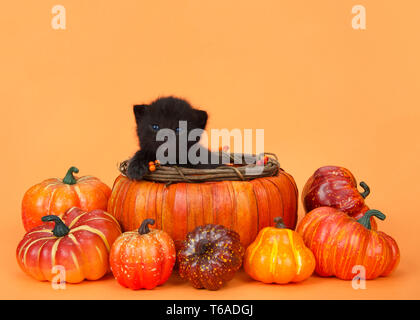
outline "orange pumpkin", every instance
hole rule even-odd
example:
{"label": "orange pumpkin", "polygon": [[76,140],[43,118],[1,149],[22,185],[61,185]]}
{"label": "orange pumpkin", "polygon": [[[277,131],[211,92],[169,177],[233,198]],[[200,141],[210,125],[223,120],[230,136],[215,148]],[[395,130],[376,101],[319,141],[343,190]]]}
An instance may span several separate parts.
{"label": "orange pumpkin", "polygon": [[95,210],[87,212],[75,207],[70,209],[61,218],[53,215],[43,216],[42,221],[47,222],[31,230],[26,234],[17,247],[16,255],[19,265],[24,272],[40,281],[51,281],[57,271],[53,270],[57,265],[65,268],[65,281],[69,283],[78,283],[85,279],[92,280],[97,280],[109,272],[108,253],[113,242],[121,233],[120,226],[113,216],[101,210]]}
{"label": "orange pumpkin", "polygon": [[78,178],[74,177],[72,173],[78,173],[79,170],[75,167],[71,167],[63,179],[55,178],[48,179],[31,187],[25,194],[22,201],[22,219],[25,230],[28,231],[37,226],[42,224],[41,217],[52,214],[60,217],[69,209],[73,207],[78,207],[86,211],[90,211],[96,209],[106,210],[109,197],[111,193],[111,189],[97,178],[90,176],[85,176]]}
{"label": "orange pumpkin", "polygon": [[315,268],[315,259],[313,253],[305,245],[300,235],[296,232],[286,228],[281,217],[274,219],[276,224],[275,227],[267,227],[261,230],[256,239],[246,250],[244,260],[244,269],[249,276],[254,279],[266,283],[274,283],[283,284],[291,282],[299,282],[304,280],[311,276]]}
{"label": "orange pumpkin", "polygon": [[371,224],[370,220],[373,215],[381,220],[385,219],[385,215],[377,210],[370,210],[365,213],[363,217],[357,220],[338,210],[330,207],[320,207],[308,213],[301,221],[296,231],[302,236],[305,243],[314,253],[316,261],[316,273],[322,276],[335,276],[341,279],[348,280],[353,279],[358,271],[354,271],[352,267],[359,266],[363,266],[366,272],[365,279],[372,279],[382,276],[388,276],[397,266],[400,259],[400,255],[398,246],[395,240],[386,234],[380,231],[371,230]]}
{"label": "orange pumpkin", "polygon": [[147,181],[134,181],[121,174],[115,181],[108,205],[108,212],[114,215],[120,223],[124,230],[133,230],[146,218],[153,218],[156,222],[156,228],[166,231],[177,244],[184,239],[188,233],[198,226],[208,224],[220,224],[239,233],[242,245],[246,247],[254,240],[259,230],[270,225],[276,215],[282,216],[287,227],[294,229],[297,221],[297,206],[298,192],[293,177],[280,169],[278,176],[259,178],[249,181],[231,181],[192,183],[177,183],[167,186],[163,183],[159,183]]}
{"label": "orange pumpkin", "polygon": [[176,257],[175,246],[173,241],[168,234],[161,230],[154,229],[150,230],[147,225],[155,223],[153,219],[145,219],[137,231],[126,232],[119,236],[112,246],[110,254],[110,265],[114,276],[121,285],[133,289],[151,289],[167,281],[172,272]]}

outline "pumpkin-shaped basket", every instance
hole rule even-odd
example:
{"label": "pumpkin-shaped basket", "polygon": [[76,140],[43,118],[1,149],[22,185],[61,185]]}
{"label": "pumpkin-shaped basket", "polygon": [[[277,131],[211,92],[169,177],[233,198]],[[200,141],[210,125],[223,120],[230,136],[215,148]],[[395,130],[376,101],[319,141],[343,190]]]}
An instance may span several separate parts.
{"label": "pumpkin-shaped basket", "polygon": [[293,177],[282,169],[275,154],[265,153],[265,160],[258,168],[256,164],[237,165],[239,163],[250,163],[249,157],[257,159],[256,155],[228,154],[231,160],[230,164],[213,169],[182,168],[174,166],[160,166],[154,171],[146,175],[142,181],[132,181],[126,175],[128,161],[122,162],[119,167],[121,173],[115,181],[108,204],[108,211],[118,220],[125,231],[133,230],[139,227],[143,220],[150,218],[156,220],[156,228],[164,230],[177,242],[185,239],[186,234],[198,226],[206,224],[220,224],[239,233],[242,245],[246,247],[255,239],[260,229],[270,225],[275,217],[282,217],[287,228],[294,229],[297,221],[298,190]]}

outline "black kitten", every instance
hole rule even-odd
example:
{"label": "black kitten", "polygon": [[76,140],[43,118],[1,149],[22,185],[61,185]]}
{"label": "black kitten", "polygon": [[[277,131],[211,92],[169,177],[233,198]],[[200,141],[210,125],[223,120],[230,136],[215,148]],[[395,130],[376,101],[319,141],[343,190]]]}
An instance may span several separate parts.
{"label": "black kitten", "polygon": [[[127,171],[128,178],[135,180],[141,180],[148,171],[148,163],[157,159],[164,165],[166,164],[186,167],[203,168],[214,168],[222,165],[220,160],[219,153],[212,153],[205,148],[199,145],[200,136],[206,125],[208,117],[206,112],[192,108],[190,104],[184,100],[172,97],[164,97],[156,100],[149,105],[134,105],[134,112],[137,125],[137,133],[140,144],[140,150],[130,159]],[[188,140],[188,136],[193,131],[195,139],[191,141]],[[191,156],[190,149],[195,156]]]}

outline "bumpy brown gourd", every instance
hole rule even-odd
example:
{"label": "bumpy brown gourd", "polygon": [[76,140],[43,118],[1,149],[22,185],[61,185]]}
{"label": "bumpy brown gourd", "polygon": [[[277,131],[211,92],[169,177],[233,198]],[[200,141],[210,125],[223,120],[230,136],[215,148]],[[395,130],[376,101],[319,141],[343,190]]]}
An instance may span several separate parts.
{"label": "bumpy brown gourd", "polygon": [[225,283],[231,280],[236,272],[241,266],[244,253],[244,249],[240,242],[239,234],[232,230],[228,229],[221,225],[207,224],[208,225],[198,227],[188,234],[186,239],[182,244],[178,254],[179,272],[182,278],[190,281],[194,288],[205,288],[211,290],[217,290]]}

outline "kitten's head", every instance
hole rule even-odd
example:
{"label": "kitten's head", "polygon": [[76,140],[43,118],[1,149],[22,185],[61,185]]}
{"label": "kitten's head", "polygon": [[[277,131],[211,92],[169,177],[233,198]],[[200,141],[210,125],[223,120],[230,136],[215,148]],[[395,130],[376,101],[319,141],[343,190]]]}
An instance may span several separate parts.
{"label": "kitten's head", "polygon": [[157,148],[164,142],[156,139],[157,132],[161,129],[170,129],[174,131],[177,139],[180,133],[179,122],[182,121],[187,121],[187,133],[194,129],[199,129],[204,130],[206,125],[208,116],[206,112],[192,108],[190,104],[185,100],[173,97],[162,97],[164,98],[159,98],[148,105],[134,105],[134,112],[137,125],[137,132],[139,139],[141,149],[146,149],[152,152],[156,152]]}

